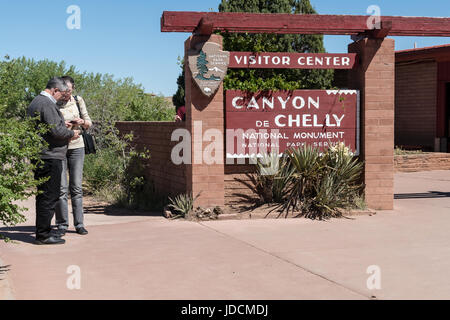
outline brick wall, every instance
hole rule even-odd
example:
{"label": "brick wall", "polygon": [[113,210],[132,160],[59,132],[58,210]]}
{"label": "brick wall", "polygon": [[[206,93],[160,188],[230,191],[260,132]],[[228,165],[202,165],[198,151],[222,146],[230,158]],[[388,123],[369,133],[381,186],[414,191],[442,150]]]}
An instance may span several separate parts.
{"label": "brick wall", "polygon": [[[173,131],[179,128],[185,128],[184,124],[168,122],[117,122],[116,125],[122,134],[133,132],[134,136],[134,143],[139,150],[143,150],[144,147],[150,150],[151,158],[149,161],[149,167],[147,175],[155,184],[156,189],[160,192],[169,194],[173,196],[187,192],[186,183],[186,165],[179,166],[172,164],[171,155],[172,148],[179,142],[171,142],[171,135]],[[247,186],[253,186],[249,174],[254,172],[255,167],[251,165],[226,165],[222,174],[224,181],[225,205],[236,203],[244,199],[253,199],[259,197]],[[203,193],[210,194],[210,191],[204,189]]]}
{"label": "brick wall", "polygon": [[422,146],[430,151],[434,151],[436,132],[437,70],[437,62],[420,62],[418,63],[397,63],[395,80],[396,82],[395,107],[395,144],[399,146]]}
{"label": "brick wall", "polygon": [[133,132],[135,137],[134,142],[138,150],[142,150],[145,146],[150,152],[151,157],[149,161],[149,167],[147,173],[147,177],[152,180],[155,186],[156,190],[162,194],[166,194],[174,196],[186,192],[186,165],[174,165],[171,159],[172,148],[180,142],[171,142],[171,136],[173,131],[179,128],[184,128],[184,124],[172,122],[117,122],[116,126],[122,134]]}
{"label": "brick wall", "polygon": [[251,179],[252,175],[255,171],[255,165],[225,165],[225,203],[228,205],[235,203],[249,200],[258,199],[259,197],[252,189],[254,188],[254,184]]}
{"label": "brick wall", "polygon": [[395,156],[395,168],[396,172],[418,172],[422,171],[445,170],[450,170],[450,153],[424,153],[426,154],[421,154],[401,155]]}

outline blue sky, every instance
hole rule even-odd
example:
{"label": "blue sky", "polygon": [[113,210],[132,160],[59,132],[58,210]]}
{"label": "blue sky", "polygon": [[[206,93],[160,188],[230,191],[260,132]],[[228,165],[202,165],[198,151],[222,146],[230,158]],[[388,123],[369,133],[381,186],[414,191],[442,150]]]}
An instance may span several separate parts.
{"label": "blue sky", "polygon": [[[130,0],[126,1],[110,0],[14,0],[0,0],[0,56],[7,54],[13,57],[24,56],[37,59],[64,60],[67,64],[76,66],[78,70],[113,74],[117,77],[133,77],[137,83],[142,83],[147,92],[169,96],[176,91],[176,79],[180,71],[176,57],[183,55],[183,43],[189,35],[181,33],[160,33],[160,19],[163,11],[216,11],[221,0],[193,0],[189,1],[173,0],[160,1],[146,0]],[[382,15],[446,17],[450,16],[450,0],[417,1],[393,0],[386,1],[373,0],[310,0],[320,14],[346,14],[365,15],[368,7],[373,4],[380,6]],[[419,47],[450,43],[450,38],[426,38],[396,37],[396,50],[412,48],[415,41]],[[347,52],[347,46],[351,41],[349,36],[325,36],[325,45],[328,52]],[[69,16],[66,11],[70,5],[78,5],[81,9],[81,30],[69,30],[66,26],[66,21]]]}

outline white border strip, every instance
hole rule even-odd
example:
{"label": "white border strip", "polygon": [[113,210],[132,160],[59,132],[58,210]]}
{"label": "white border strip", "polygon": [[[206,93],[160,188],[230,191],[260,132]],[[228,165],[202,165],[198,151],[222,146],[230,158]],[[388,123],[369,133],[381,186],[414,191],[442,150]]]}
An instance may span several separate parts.
{"label": "white border strip", "polygon": [[357,134],[356,148],[357,148],[355,156],[360,156],[361,138],[361,109],[360,111],[361,105],[361,99],[360,90],[357,90],[357,117],[356,121],[357,121],[356,127],[357,125],[357,129],[356,136]]}

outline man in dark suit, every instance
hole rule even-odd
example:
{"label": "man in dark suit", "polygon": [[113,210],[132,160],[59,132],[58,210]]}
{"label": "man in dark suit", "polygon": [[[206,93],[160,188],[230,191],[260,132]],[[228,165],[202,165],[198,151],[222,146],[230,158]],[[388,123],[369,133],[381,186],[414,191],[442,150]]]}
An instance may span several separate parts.
{"label": "man in dark suit", "polygon": [[62,78],[56,77],[49,81],[45,90],[40,93],[31,103],[27,110],[27,115],[31,117],[37,117],[39,123],[43,123],[49,126],[49,130],[43,137],[49,146],[39,154],[42,162],[35,170],[35,179],[50,178],[44,183],[37,188],[40,192],[36,197],[36,240],[35,244],[42,245],[64,244],[65,242],[58,233],[52,233],[51,224],[54,214],[56,205],[59,198],[59,193],[61,182],[62,166],[62,162],[66,155],[68,144],[71,139],[79,139],[81,133],[76,130],[72,131],[66,123],[57,105],[58,101],[64,100],[70,93],[66,83]]}

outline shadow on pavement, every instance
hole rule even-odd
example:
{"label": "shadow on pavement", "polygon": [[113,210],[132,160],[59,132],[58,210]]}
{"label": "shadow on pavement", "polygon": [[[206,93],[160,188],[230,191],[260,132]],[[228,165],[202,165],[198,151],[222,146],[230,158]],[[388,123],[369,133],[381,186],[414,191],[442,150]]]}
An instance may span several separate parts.
{"label": "shadow on pavement", "polygon": [[450,193],[449,192],[429,191],[431,192],[423,193],[417,193],[399,194],[395,194],[394,199],[398,200],[411,199],[422,199],[431,198],[429,199],[436,198],[446,198],[450,197]]}
{"label": "shadow on pavement", "polygon": [[89,215],[89,214],[96,215],[120,216],[140,216],[159,217],[163,216],[161,212],[153,212],[137,210],[133,210],[124,208],[120,208],[112,205],[99,205],[88,205],[84,207],[84,214]]}
{"label": "shadow on pavement", "polygon": [[[1,276],[5,274],[10,271],[10,269],[11,265],[1,266],[0,264],[0,275]],[[2,280],[5,280],[0,277],[0,282]]]}
{"label": "shadow on pavement", "polygon": [[16,241],[33,244],[35,240],[34,233],[35,235],[35,227],[33,226],[21,226],[17,227],[12,227],[0,228],[0,233],[3,237],[8,238],[12,241]]}

